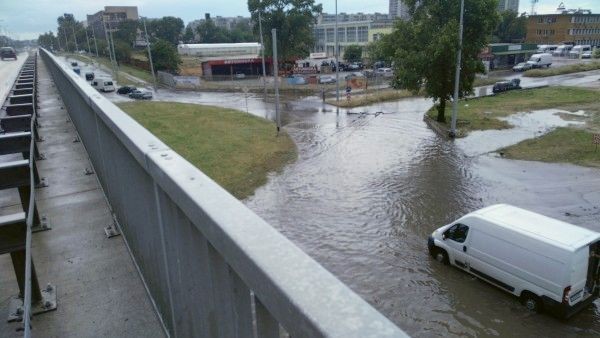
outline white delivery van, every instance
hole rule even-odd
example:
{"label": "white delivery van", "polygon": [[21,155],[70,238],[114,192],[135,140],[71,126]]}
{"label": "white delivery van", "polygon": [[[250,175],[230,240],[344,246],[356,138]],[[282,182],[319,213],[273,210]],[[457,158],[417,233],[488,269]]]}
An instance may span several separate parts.
{"label": "white delivery van", "polygon": [[429,252],[436,260],[453,265],[502,289],[519,297],[525,306],[532,311],[544,310],[560,317],[567,318],[589,305],[597,298],[600,287],[600,233],[576,226],[529,211],[505,204],[500,204],[487,207],[468,214],[455,221],[434,231],[428,239]]}
{"label": "white delivery van", "polygon": [[558,45],[538,45],[537,53],[551,53],[555,51],[558,47]]}
{"label": "white delivery van", "polygon": [[561,45],[557,47],[557,49],[552,52],[552,55],[555,56],[563,56],[568,55],[568,54],[571,50],[574,47],[571,45]]}
{"label": "white delivery van", "polygon": [[549,68],[552,63],[552,55],[548,53],[543,53],[539,54],[533,54],[527,62],[528,63],[533,67],[531,68],[541,68],[545,66]]}
{"label": "white delivery van", "polygon": [[110,92],[115,91],[114,83],[113,83],[112,79],[102,78],[97,78],[93,80],[92,79],[91,85],[96,89],[103,92]]}
{"label": "white delivery van", "polygon": [[592,50],[592,49],[591,45],[577,45],[573,47],[569,53],[569,57],[572,58],[578,58],[584,53]]}

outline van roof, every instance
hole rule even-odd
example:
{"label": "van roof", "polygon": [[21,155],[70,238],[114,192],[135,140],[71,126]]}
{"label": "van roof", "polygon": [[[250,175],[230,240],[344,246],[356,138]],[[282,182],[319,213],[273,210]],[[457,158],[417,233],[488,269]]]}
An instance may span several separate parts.
{"label": "van roof", "polygon": [[576,251],[580,248],[600,239],[600,233],[581,227],[577,226],[552,218],[530,211],[506,204],[497,204],[476,211],[469,214],[493,222],[498,225],[518,232],[526,236],[542,240],[549,244],[556,246],[569,251]]}

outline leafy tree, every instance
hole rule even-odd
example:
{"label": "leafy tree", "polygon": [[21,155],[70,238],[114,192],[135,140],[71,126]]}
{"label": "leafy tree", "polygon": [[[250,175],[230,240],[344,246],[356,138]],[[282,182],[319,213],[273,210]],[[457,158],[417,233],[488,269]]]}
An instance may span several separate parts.
{"label": "leafy tree", "polygon": [[38,45],[46,49],[58,49],[58,45],[57,40],[52,31],[47,33],[41,34],[38,38]]}
{"label": "leafy tree", "polygon": [[524,41],[526,34],[527,17],[523,14],[518,16],[516,12],[509,10],[500,13],[500,20],[494,31],[493,36],[493,42],[504,42],[508,43],[513,42],[520,42]]}
{"label": "leafy tree", "polygon": [[158,39],[151,44],[152,61],[156,70],[164,70],[173,73],[177,72],[181,63],[181,60],[178,53],[176,48],[169,41]]}
{"label": "leafy tree", "polygon": [[186,43],[193,43],[195,38],[193,30],[190,26],[187,26],[185,30],[185,32],[183,36],[183,41]]}
{"label": "leafy tree", "polygon": [[122,41],[126,43],[131,46],[132,46],[136,39],[138,31],[140,27],[140,23],[136,20],[126,20],[119,23],[118,28],[113,34],[113,39]]}
{"label": "leafy tree", "polygon": [[178,44],[181,38],[184,27],[182,19],[176,17],[169,16],[147,22],[147,26],[148,32],[152,37],[166,41],[174,45]]}
{"label": "leafy tree", "polygon": [[593,56],[593,58],[598,59],[600,59],[600,48],[597,47],[594,51]]}
{"label": "leafy tree", "polygon": [[229,33],[229,38],[230,42],[234,43],[245,42],[255,42],[260,40],[256,37],[255,36],[250,28],[246,23],[242,22],[238,22],[231,30]]}
{"label": "leafy tree", "polygon": [[[392,84],[395,88],[403,88],[416,92],[424,89],[427,96],[437,100],[437,121],[445,122],[445,104],[452,96],[454,88],[456,53],[458,49],[458,38],[460,2],[453,0],[406,0],[412,19],[411,21],[397,21],[388,41],[391,47],[389,54],[393,61],[395,74]],[[461,66],[459,92],[461,96],[469,94],[472,90],[475,74],[485,70],[478,56],[496,26],[498,19],[496,12],[497,0],[465,0],[464,27]]]}
{"label": "leafy tree", "polygon": [[316,5],[314,0],[248,0],[248,6],[254,25],[254,32],[257,37],[259,33],[258,13],[261,12],[263,30],[265,43],[265,53],[269,55],[272,53],[272,38],[271,31],[273,28],[277,29],[277,44],[279,57],[283,60],[290,59],[293,57],[302,57],[308,55],[313,45],[313,32],[312,27],[316,22],[316,18],[322,11],[322,4]]}
{"label": "leafy tree", "polygon": [[123,62],[127,63],[129,62],[131,58],[132,48],[129,43],[119,40],[115,40],[114,45],[115,57],[118,62]]}
{"label": "leafy tree", "polygon": [[363,48],[362,46],[354,45],[350,45],[345,48],[344,55],[343,57],[346,61],[351,62],[358,62],[362,60]]}
{"label": "leafy tree", "polygon": [[201,23],[197,28],[197,32],[199,36],[199,41],[202,43],[226,43],[230,42],[229,34],[226,30],[215,25],[212,19],[208,18]]}
{"label": "leafy tree", "polygon": [[75,41],[77,45],[77,48],[81,50],[86,48],[86,39],[85,30],[81,22],[77,22],[72,14],[65,14],[57,18],[58,28],[58,32],[57,36],[61,41],[61,45],[64,46],[66,40],[66,50],[71,52],[75,51]]}

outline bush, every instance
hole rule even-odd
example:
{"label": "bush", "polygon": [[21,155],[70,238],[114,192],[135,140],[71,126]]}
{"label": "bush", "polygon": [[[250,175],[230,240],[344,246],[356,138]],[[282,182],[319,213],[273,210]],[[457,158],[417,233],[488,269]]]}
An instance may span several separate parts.
{"label": "bush", "polygon": [[600,59],[600,48],[596,48],[594,51],[593,56],[594,59]]}

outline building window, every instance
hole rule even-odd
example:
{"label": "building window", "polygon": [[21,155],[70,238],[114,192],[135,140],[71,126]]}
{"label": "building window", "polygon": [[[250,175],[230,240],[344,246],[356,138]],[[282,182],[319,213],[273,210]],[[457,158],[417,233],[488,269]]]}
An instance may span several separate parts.
{"label": "building window", "polygon": [[345,28],[338,28],[337,35],[338,42],[345,42]]}
{"label": "building window", "polygon": [[334,42],[334,28],[327,28],[326,35],[327,42]]}
{"label": "building window", "polygon": [[315,28],[315,33],[316,41],[322,43],[324,42],[325,38],[325,33],[323,28],[317,28],[316,30]]}
{"label": "building window", "polygon": [[356,27],[347,27],[346,34],[346,41],[349,42],[356,42]]}
{"label": "building window", "polygon": [[367,42],[368,40],[368,26],[360,26],[362,27],[358,27],[358,42]]}

